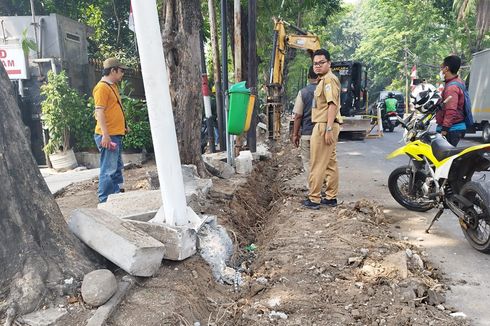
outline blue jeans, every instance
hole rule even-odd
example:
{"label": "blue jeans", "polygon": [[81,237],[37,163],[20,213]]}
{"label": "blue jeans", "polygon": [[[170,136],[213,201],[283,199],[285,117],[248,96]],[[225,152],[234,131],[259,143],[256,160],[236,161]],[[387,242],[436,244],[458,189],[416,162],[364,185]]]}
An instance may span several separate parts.
{"label": "blue jeans", "polygon": [[100,167],[98,193],[97,192],[100,203],[106,202],[109,195],[115,193],[119,193],[120,191],[119,185],[124,183],[122,172],[123,164],[121,155],[122,151],[122,136],[111,136],[111,141],[118,145],[114,151],[101,147],[102,135],[95,134],[94,137],[95,142],[100,153]]}

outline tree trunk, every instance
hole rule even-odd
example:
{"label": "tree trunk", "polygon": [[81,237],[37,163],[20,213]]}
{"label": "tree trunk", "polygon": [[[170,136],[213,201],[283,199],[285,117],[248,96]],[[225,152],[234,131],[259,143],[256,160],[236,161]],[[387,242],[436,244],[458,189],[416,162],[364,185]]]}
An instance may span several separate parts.
{"label": "tree trunk", "polygon": [[490,1],[480,0],[477,5],[477,19],[476,24],[477,34],[476,51],[482,50],[482,44],[484,37],[486,33],[490,28]]}
{"label": "tree trunk", "polygon": [[214,0],[208,0],[208,4],[209,16],[211,32],[211,38],[213,61],[213,68],[215,88],[216,92],[215,95],[218,124],[219,135],[220,151],[226,150],[226,137],[225,130],[226,132],[225,121],[225,115],[223,109],[221,78],[220,56],[218,35],[217,31],[216,10]]}
{"label": "tree trunk", "polygon": [[54,294],[57,284],[62,284],[63,279],[73,277],[80,280],[85,273],[93,269],[94,265],[87,257],[93,256],[90,250],[81,243],[68,229],[61,212],[49,190],[31,153],[14,92],[10,81],[2,65],[0,65],[0,147],[0,278],[0,316],[7,312],[7,324],[10,324],[16,315],[34,311],[48,297]]}
{"label": "tree trunk", "polygon": [[164,49],[169,75],[169,83],[180,155],[181,160],[183,164],[195,164],[201,177],[206,175],[205,168],[201,155],[200,144],[200,134],[202,119],[202,101],[200,73],[200,58],[199,35],[202,24],[202,19],[199,0],[167,0],[164,6],[162,32]]}

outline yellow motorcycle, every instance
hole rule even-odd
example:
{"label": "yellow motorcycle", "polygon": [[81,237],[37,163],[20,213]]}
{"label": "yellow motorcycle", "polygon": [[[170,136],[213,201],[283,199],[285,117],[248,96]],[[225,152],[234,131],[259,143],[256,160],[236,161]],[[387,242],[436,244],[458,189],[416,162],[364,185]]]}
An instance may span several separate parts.
{"label": "yellow motorcycle", "polygon": [[[410,210],[422,212],[427,211],[433,208],[439,209],[426,231],[428,233],[434,222],[438,220],[445,209],[449,209],[457,216],[464,235],[473,248],[481,252],[490,253],[490,195],[483,183],[485,176],[481,171],[488,171],[490,167],[490,144],[485,144],[467,147],[453,147],[442,135],[429,132],[430,122],[438,110],[442,108],[441,98],[432,85],[418,85],[412,95],[416,111],[404,120],[400,119],[400,123],[405,129],[404,140],[406,144],[388,155],[388,159],[403,155],[408,155],[410,164],[395,169],[389,176],[388,184],[391,195],[401,205]],[[482,180],[474,181],[480,175]]]}

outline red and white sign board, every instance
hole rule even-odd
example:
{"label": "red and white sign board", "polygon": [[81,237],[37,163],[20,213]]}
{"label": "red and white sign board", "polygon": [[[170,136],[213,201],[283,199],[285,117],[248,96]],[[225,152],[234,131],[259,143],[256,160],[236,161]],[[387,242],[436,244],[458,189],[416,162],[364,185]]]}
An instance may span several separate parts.
{"label": "red and white sign board", "polygon": [[6,45],[0,44],[0,61],[3,65],[8,75],[11,80],[28,79],[26,57],[22,48],[20,44],[12,44]]}

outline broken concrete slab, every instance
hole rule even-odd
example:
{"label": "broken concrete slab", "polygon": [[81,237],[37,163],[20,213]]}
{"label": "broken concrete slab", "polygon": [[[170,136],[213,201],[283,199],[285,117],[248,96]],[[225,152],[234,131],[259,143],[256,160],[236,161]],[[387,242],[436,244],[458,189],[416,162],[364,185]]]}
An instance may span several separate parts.
{"label": "broken concrete slab", "polygon": [[227,159],[227,152],[225,151],[221,152],[211,153],[206,153],[202,155],[203,160],[206,162],[213,161],[213,160],[222,161],[226,161]]}
{"label": "broken concrete slab", "polygon": [[[162,194],[159,186],[158,173],[155,171],[151,173],[147,172],[151,188],[158,188],[153,190],[144,190],[132,191],[110,195],[107,201],[98,205],[98,208],[109,212],[118,217],[125,219],[136,219],[146,221],[150,219],[145,217],[154,216],[162,206]],[[194,211],[200,212],[201,208],[202,202],[211,189],[213,184],[211,179],[200,179],[197,173],[197,168],[193,165],[182,165],[184,183],[184,187],[187,205],[191,207]]]}
{"label": "broken concrete slab", "polygon": [[235,173],[235,169],[225,161],[227,160],[226,152],[219,152],[217,153],[211,153],[202,155],[204,161],[208,169],[212,174],[221,178],[228,179],[232,177]]}
{"label": "broken concrete slab", "polygon": [[162,196],[160,190],[141,190],[139,191],[132,191],[110,195],[105,203],[98,204],[98,209],[106,211],[122,219],[130,219],[147,220],[144,214],[150,216],[154,216],[158,210],[162,205]]}
{"label": "broken concrete slab", "polygon": [[66,309],[62,308],[48,308],[50,309],[40,310],[30,313],[19,318],[19,323],[20,321],[23,325],[36,326],[46,326],[57,325],[57,321],[64,317],[68,313]]}
{"label": "broken concrete slab", "polygon": [[90,247],[120,267],[131,275],[148,277],[154,275],[159,268],[165,252],[164,245],[128,222],[124,221],[113,215],[103,210],[86,208],[76,210],[71,214],[68,224],[71,231],[85,243]]}
{"label": "broken concrete slab", "polygon": [[[145,218],[148,216],[154,216],[157,212],[163,206],[161,190],[139,190],[137,191],[129,191],[122,193],[114,194],[110,195],[105,203],[98,204],[98,208],[106,211],[122,219],[133,219],[147,221],[151,218]],[[195,179],[197,180],[189,181],[184,184],[187,204],[195,211],[200,212],[202,203],[205,197],[212,187],[212,181],[209,179]]]}
{"label": "broken concrete slab", "polygon": [[[194,165],[182,165],[182,171],[184,184],[186,195],[197,191],[199,195],[206,195],[209,191],[212,186],[212,179],[200,178],[200,177],[197,171],[197,167]],[[158,174],[156,170],[146,172],[148,182],[151,190],[160,189],[160,186]]]}
{"label": "broken concrete slab", "polygon": [[165,245],[165,252],[163,258],[169,260],[180,261],[192,256],[196,253],[196,242],[197,238],[195,229],[184,227],[171,227],[164,224],[160,224],[133,220],[127,220],[133,225]]}
{"label": "broken concrete slab", "polygon": [[240,152],[239,156],[235,158],[236,173],[241,174],[247,175],[251,173],[253,169],[253,157],[251,152],[247,150],[248,151],[240,151]]}
{"label": "broken concrete slab", "polygon": [[265,160],[270,159],[272,158],[272,154],[269,150],[266,144],[260,143],[262,144],[258,144],[256,148],[256,152],[259,156],[260,160]]}
{"label": "broken concrete slab", "polygon": [[232,199],[239,187],[245,185],[247,182],[247,178],[243,177],[236,177],[226,180],[215,180],[214,184],[210,191],[209,196],[213,199],[223,199],[228,200]]}
{"label": "broken concrete slab", "polygon": [[182,165],[182,169],[184,184],[186,195],[196,192],[200,195],[207,195],[212,186],[213,183],[211,179],[206,179],[200,178],[197,171],[197,167],[194,165]]}
{"label": "broken concrete slab", "polygon": [[124,276],[118,285],[118,289],[112,298],[106,303],[98,308],[94,314],[87,322],[86,326],[103,326],[110,317],[116,308],[126,295],[134,284],[135,280],[129,276]]}

